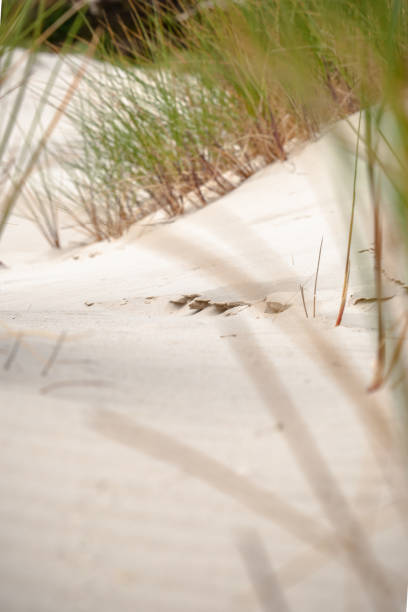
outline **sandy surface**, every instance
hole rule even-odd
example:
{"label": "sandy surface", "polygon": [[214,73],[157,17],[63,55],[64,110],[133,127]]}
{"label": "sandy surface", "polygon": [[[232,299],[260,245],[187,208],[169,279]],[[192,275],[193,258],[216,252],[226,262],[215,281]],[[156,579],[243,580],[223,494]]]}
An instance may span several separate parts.
{"label": "sandy surface", "polygon": [[[1,359],[0,608],[6,612],[105,611],[177,612],[192,611],[327,611],[404,610],[408,576],[407,495],[395,434],[401,424],[390,389],[371,395],[364,392],[372,377],[375,348],[375,305],[368,301],[373,296],[370,252],[371,238],[364,198],[359,210],[349,300],[342,328],[333,328],[341,291],[351,180],[339,174],[339,186],[328,183],[329,166],[335,164],[330,135],[294,154],[288,162],[265,168],[232,193],[207,208],[168,224],[135,226],[122,240],[50,252],[27,221],[13,215],[0,246],[0,287]],[[321,236],[324,240],[318,285],[316,318],[312,318],[314,277]],[[402,301],[402,286],[390,281],[386,287],[396,305]],[[305,316],[298,285],[304,286],[309,318]]]}

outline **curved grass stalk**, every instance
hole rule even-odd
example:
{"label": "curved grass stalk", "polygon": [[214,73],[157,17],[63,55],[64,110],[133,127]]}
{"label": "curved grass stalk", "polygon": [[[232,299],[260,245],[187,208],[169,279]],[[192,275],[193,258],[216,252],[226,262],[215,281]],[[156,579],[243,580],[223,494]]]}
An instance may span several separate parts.
{"label": "curved grass stalk", "polygon": [[354,223],[356,200],[357,173],[359,156],[360,134],[362,113],[360,110],[358,125],[354,167],[353,188],[352,203],[349,227],[345,269],[344,276],[343,287],[340,306],[336,322],[336,327],[341,324],[346,303],[349,279],[350,271],[350,263],[351,247]]}

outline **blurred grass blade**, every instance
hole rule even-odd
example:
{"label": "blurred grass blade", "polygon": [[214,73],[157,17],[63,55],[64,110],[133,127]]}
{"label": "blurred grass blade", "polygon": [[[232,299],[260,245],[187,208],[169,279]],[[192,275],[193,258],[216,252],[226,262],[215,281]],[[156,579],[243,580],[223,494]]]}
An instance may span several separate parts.
{"label": "blurred grass blade", "polygon": [[21,190],[34,168],[43,150],[65,111],[73,95],[85,73],[89,57],[91,57],[95,51],[98,39],[98,35],[96,33],[83,62],[74,77],[62,101],[56,110],[53,117],[40,140],[37,146],[32,154],[26,167],[17,181],[15,181],[4,201],[2,208],[0,222],[0,238],[4,228],[8,217]]}
{"label": "blurred grass blade", "polygon": [[[22,112],[28,88],[30,75],[36,59],[36,51],[60,26],[77,13],[80,8],[85,5],[85,0],[73,6],[40,34],[45,13],[43,0],[39,4],[38,12],[34,21],[26,29],[25,22],[30,9],[35,3],[31,0],[10,11],[10,7],[2,19],[0,40],[3,48],[0,60],[1,71],[0,80],[0,88],[4,88],[21,64],[25,62],[22,76],[18,83],[4,92],[3,96],[11,95],[16,88],[18,93],[12,103],[11,110],[6,116],[0,139],[0,161],[7,162],[6,155],[11,144],[11,140],[18,123],[18,118]],[[42,92],[39,103],[19,152],[19,159],[14,160],[9,172],[12,185],[8,192],[0,203],[0,236],[4,228],[6,221],[22,188],[32,171],[52,132],[55,127],[68,100],[59,106],[48,128],[33,152],[30,151],[33,137],[43,111],[47,103],[61,65],[59,60],[50,75]],[[15,51],[25,40],[27,36],[31,36],[32,40],[28,39],[28,50],[20,53],[16,60]],[[71,41],[79,26],[79,15],[73,25],[67,40]],[[55,10],[52,6],[50,11]]]}

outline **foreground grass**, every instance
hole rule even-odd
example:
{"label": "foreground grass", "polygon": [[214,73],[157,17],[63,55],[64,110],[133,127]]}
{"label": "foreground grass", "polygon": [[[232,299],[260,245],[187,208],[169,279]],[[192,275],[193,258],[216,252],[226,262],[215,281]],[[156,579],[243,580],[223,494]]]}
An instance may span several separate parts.
{"label": "foreground grass", "polygon": [[[0,129],[0,164],[3,182],[3,190],[0,201],[0,237],[8,218],[29,177],[36,166],[47,144],[83,74],[83,68],[76,72],[68,88],[66,94],[57,106],[53,117],[39,140],[35,140],[34,135],[47,103],[62,64],[58,61],[39,95],[40,101],[28,128],[22,145],[15,154],[12,148],[12,138],[18,127],[18,121],[24,105],[31,71],[35,63],[38,50],[46,43],[50,36],[68,20],[73,19],[73,23],[67,35],[66,45],[70,46],[83,19],[77,11],[82,7],[80,3],[61,15],[60,10],[61,2],[56,2],[47,9],[45,3],[29,0],[25,2],[4,3],[0,35],[0,100],[4,100],[17,91],[12,103],[2,115]],[[33,21],[29,19],[32,10],[39,3],[39,8]],[[15,73],[22,74],[20,82],[15,83]],[[47,27],[43,26],[48,19],[51,24]],[[15,53],[23,46],[26,51]],[[54,246],[58,246],[57,239]]]}

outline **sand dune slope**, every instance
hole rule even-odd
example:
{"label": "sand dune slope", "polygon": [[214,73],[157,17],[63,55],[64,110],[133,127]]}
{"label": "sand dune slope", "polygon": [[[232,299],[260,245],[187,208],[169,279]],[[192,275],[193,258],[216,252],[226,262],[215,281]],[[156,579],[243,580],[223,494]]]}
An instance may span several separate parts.
{"label": "sand dune slope", "polygon": [[[167,224],[136,226],[121,241],[66,249],[60,254],[50,254],[19,217],[12,218],[2,243],[0,279],[1,364],[0,609],[6,612],[125,611],[155,612],[328,611],[403,610],[408,572],[406,537],[407,497],[393,432],[398,420],[387,391],[369,396],[365,391],[372,373],[375,321],[366,207],[362,202],[353,257],[351,293],[342,328],[333,328],[341,290],[350,185],[341,178],[342,190],[334,191],[327,180],[329,143],[326,137],[294,155],[289,162],[264,169],[231,194],[203,210]],[[312,317],[314,275],[322,235],[324,239],[318,285],[316,318]],[[390,281],[386,288],[395,304],[401,299],[402,287]],[[305,314],[298,285],[304,286],[309,319]]]}

